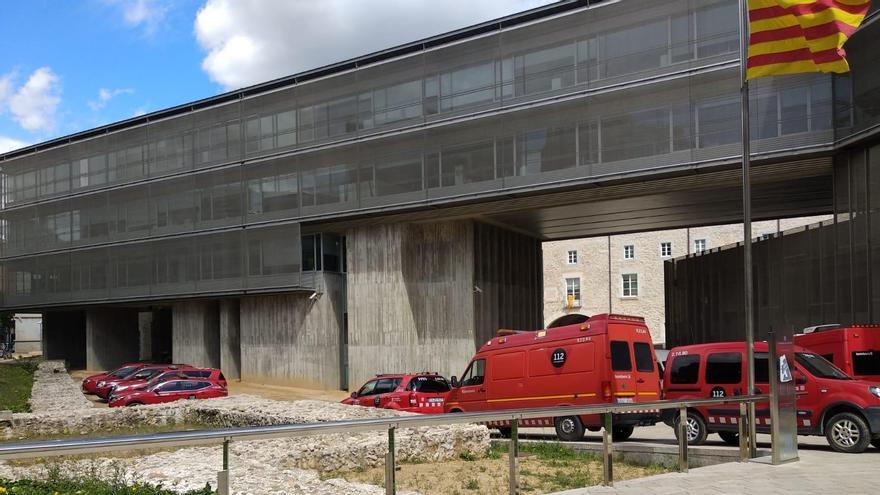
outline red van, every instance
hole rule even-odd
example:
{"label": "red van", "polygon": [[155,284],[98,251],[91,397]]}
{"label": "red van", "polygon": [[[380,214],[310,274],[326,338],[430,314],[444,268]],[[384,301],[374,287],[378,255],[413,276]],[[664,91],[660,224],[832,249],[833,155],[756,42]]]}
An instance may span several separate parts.
{"label": "red van", "polygon": [[[880,386],[870,382],[853,379],[817,353],[796,345],[793,374],[797,396],[797,422],[799,435],[825,435],[831,447],[840,452],[858,453],[863,451],[871,444],[880,449]],[[746,395],[745,342],[724,342],[677,347],[670,350],[667,360],[664,382],[665,399],[675,400]],[[703,443],[709,433],[718,433],[725,442],[737,445],[739,408],[735,405],[696,407],[688,411],[686,428],[689,444],[698,445]],[[768,346],[766,342],[758,342],[754,344],[755,356],[755,391],[766,395],[769,389]],[[765,403],[756,405],[756,427],[759,432],[770,432],[769,406]],[[664,411],[663,421],[677,430],[678,414]]]}
{"label": "red van", "polygon": [[822,356],[852,377],[865,380],[880,382],[880,325],[854,325],[850,326],[836,325],[821,325],[805,329],[803,334],[795,335],[795,344],[802,346]]}
{"label": "red van", "polygon": [[[618,402],[623,403],[654,401],[659,399],[660,390],[652,339],[642,317],[601,314],[580,323],[537,331],[515,332],[494,338],[481,347],[467,367],[460,381],[453,377],[453,387],[448,397],[446,412],[466,412]],[[597,432],[601,426],[600,415],[588,415],[524,420],[520,427],[555,427],[558,438],[569,441],[582,439],[586,428]],[[630,437],[636,425],[652,425],[660,419],[655,409],[613,416],[613,432],[614,440],[623,440]],[[505,435],[509,433],[509,423],[490,423]]]}

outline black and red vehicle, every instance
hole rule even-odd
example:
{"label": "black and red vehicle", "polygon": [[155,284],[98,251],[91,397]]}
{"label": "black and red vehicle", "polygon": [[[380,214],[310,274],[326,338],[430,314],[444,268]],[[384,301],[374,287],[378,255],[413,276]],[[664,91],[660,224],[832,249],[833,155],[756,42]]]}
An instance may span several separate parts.
{"label": "black and red vehicle", "polygon": [[803,334],[796,335],[794,340],[796,344],[804,347],[820,355],[851,376],[858,379],[880,382],[880,325],[874,324],[845,325],[822,325],[805,329]]}
{"label": "black and red vehicle", "polygon": [[129,381],[144,380],[149,380],[161,373],[170,370],[177,370],[192,367],[185,364],[151,364],[134,370],[122,377],[114,376],[103,379],[98,382],[95,391],[96,395],[103,399],[107,399],[112,389],[118,385]]}
{"label": "black and red vehicle", "polygon": [[444,377],[436,373],[415,373],[413,374],[381,374],[368,381],[358,390],[342,401],[343,404],[382,408],[427,414],[435,414],[444,412],[446,398],[450,390],[450,384]]}
{"label": "black and red vehicle", "polygon": [[133,379],[124,381],[117,384],[112,388],[108,395],[108,400],[114,395],[133,390],[142,390],[159,383],[174,379],[201,379],[217,383],[223,387],[227,387],[227,382],[225,377],[220,369],[212,368],[197,368],[184,366],[178,369],[165,370],[149,379]]}
{"label": "black and red vehicle", "polygon": [[137,405],[165,403],[180,400],[192,400],[224,397],[228,395],[227,389],[216,382],[198,379],[172,379],[143,390],[133,390],[116,395],[109,402],[109,407],[133,406]]}
{"label": "black and red vehicle", "polygon": [[97,392],[98,383],[102,381],[110,380],[127,376],[133,372],[151,364],[144,362],[134,362],[132,363],[127,363],[111,371],[96,374],[89,376],[82,381],[82,388],[85,394],[96,394]]}

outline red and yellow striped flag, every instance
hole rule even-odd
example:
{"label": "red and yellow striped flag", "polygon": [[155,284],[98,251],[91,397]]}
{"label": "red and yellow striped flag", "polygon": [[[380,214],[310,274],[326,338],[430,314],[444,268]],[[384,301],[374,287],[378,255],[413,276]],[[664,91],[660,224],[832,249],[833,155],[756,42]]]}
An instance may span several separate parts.
{"label": "red and yellow striped flag", "polygon": [[843,45],[861,23],[870,8],[870,0],[748,0],[748,8],[750,31],[748,55],[747,78],[752,79],[765,76],[811,72],[849,72]]}

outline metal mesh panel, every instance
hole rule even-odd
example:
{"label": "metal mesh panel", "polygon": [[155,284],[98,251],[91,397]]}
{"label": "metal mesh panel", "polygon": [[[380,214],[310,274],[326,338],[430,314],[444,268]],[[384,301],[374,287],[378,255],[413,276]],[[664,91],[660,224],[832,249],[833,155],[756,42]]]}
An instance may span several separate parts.
{"label": "metal mesh panel", "polygon": [[198,214],[196,221],[196,227],[201,229],[236,225],[240,225],[243,220],[241,167],[232,167],[194,177],[197,188],[196,195]]}
{"label": "metal mesh panel", "polygon": [[118,184],[139,180],[147,177],[149,172],[147,158],[148,145],[147,126],[143,126],[107,135],[108,170],[108,184]]}
{"label": "metal mesh panel", "polygon": [[149,188],[150,210],[151,235],[165,235],[175,233],[192,231],[199,216],[199,203],[196,191],[196,185],[200,175],[181,177],[171,181],[163,181],[150,184]]}
{"label": "metal mesh panel", "polygon": [[149,187],[145,185],[126,189],[109,191],[107,216],[110,226],[110,238],[114,240],[122,240],[149,237],[151,228],[149,193]]}
{"label": "metal mesh panel", "polygon": [[189,170],[193,168],[193,146],[192,115],[186,115],[151,124],[147,128],[147,134],[148,140],[147,145],[148,171],[151,178]]}
{"label": "metal mesh panel", "polygon": [[198,277],[196,283],[196,292],[207,292],[240,289],[244,285],[243,256],[242,244],[243,240],[242,231],[235,231],[196,237],[196,248],[198,268]]}
{"label": "metal mesh panel", "polygon": [[246,223],[284,218],[294,218],[299,216],[299,209],[301,189],[296,157],[286,157],[280,159],[264,161],[250,164],[244,168],[244,199],[246,219]]}
{"label": "metal mesh panel", "polygon": [[229,104],[197,112],[192,114],[193,130],[192,144],[194,153],[194,167],[199,168],[221,163],[226,163],[239,160],[242,156],[241,144],[242,140],[242,131],[240,123],[240,102]]}
{"label": "metal mesh panel", "polygon": [[197,238],[193,237],[168,240],[152,243],[152,264],[154,271],[153,284],[151,288],[151,294],[155,296],[192,293],[196,291],[196,282],[198,278],[200,265],[197,253]]}
{"label": "metal mesh panel", "polygon": [[246,244],[247,270],[246,287],[251,288],[266,288],[300,286],[302,249],[299,224],[290,224],[278,227],[251,229],[245,231]]}

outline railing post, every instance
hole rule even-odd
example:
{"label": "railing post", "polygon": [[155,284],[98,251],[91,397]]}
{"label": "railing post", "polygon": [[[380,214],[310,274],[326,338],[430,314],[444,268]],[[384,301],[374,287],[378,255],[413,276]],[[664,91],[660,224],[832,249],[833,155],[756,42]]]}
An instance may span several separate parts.
{"label": "railing post", "polygon": [[679,409],[678,436],[679,442],[679,472],[688,473],[688,450],[687,427],[687,407],[682,405]]}
{"label": "railing post", "polygon": [[226,437],[223,442],[222,447],[222,471],[218,472],[217,489],[217,495],[229,495],[231,491],[229,483],[229,450],[230,438]]}
{"label": "railing post", "polygon": [[612,413],[602,413],[603,427],[603,484],[606,486],[613,486],[613,463],[612,428]]}
{"label": "railing post", "polygon": [[388,451],[386,455],[385,476],[385,489],[386,495],[396,495],[395,473],[395,443],[394,436],[395,426],[389,426],[388,431]]}
{"label": "railing post", "polygon": [[739,407],[738,430],[739,438],[740,460],[742,462],[748,461],[749,457],[749,450],[748,446],[749,444],[747,418],[747,407],[745,402],[740,402]]}
{"label": "railing post", "polygon": [[510,495],[519,495],[518,470],[517,462],[518,452],[518,419],[514,418],[511,423],[511,434],[509,448],[509,491]]}

